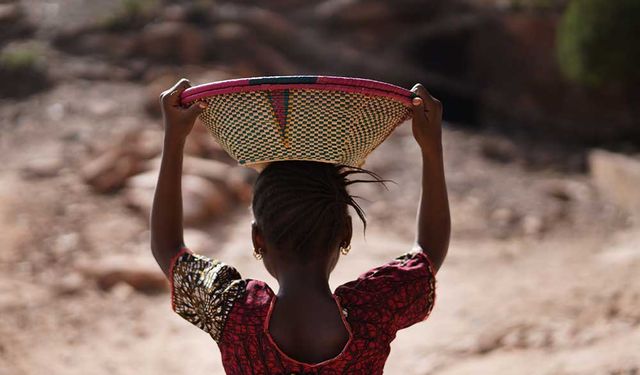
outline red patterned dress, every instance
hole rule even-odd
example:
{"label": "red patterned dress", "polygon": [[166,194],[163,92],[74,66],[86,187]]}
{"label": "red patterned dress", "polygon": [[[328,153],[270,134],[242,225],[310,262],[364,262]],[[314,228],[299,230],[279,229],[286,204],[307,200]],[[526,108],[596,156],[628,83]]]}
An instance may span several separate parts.
{"label": "red patterned dress", "polygon": [[361,275],[358,279],[339,286],[334,293],[334,298],[349,334],[349,340],[340,354],[331,359],[315,364],[300,362],[291,358],[281,351],[269,333],[268,326],[276,295],[266,283],[257,280],[243,279],[234,268],[217,260],[194,254],[185,247],[172,261],[170,274],[173,310],[187,320],[207,332],[217,343],[221,352],[223,365],[227,374],[381,374],[390,351],[390,345],[399,330],[426,319],[432,310],[435,300],[435,277],[432,265],[426,254],[419,252],[411,252]]}

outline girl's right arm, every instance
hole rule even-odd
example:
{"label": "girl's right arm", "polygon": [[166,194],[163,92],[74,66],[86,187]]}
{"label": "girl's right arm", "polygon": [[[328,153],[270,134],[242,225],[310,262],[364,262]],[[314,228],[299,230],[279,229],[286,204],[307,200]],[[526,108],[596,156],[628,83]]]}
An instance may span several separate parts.
{"label": "girl's right arm", "polygon": [[182,205],[181,181],[184,145],[197,117],[207,105],[203,103],[195,103],[187,108],[181,107],[180,94],[191,85],[188,80],[182,79],[169,89],[162,93],[160,100],[162,106],[163,120],[165,129],[164,143],[158,180],[154,196],[150,220],[151,244],[152,253],[163,272],[169,277],[171,261],[179,252],[183,246]]}
{"label": "girl's right arm", "polygon": [[420,147],[422,158],[422,184],[421,195],[417,217],[417,234],[414,249],[425,252],[431,260],[436,271],[440,268],[447,254],[450,239],[451,223],[444,169],[442,143],[442,104],[436,99],[432,97],[422,85],[418,84],[411,90],[419,96],[413,99],[413,112],[412,125],[413,135]]}

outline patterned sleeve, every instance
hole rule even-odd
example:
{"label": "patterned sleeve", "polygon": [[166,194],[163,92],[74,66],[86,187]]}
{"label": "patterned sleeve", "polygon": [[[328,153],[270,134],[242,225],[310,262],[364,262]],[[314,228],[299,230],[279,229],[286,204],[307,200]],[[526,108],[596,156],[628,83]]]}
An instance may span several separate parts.
{"label": "patterned sleeve", "polygon": [[220,341],[229,314],[235,301],[240,297],[245,290],[245,283],[236,269],[217,260],[208,258],[201,255],[193,254],[189,249],[183,248],[172,261],[170,275],[172,308],[178,314],[188,321],[210,334],[216,342]]}
{"label": "patterned sleeve", "polygon": [[429,316],[434,306],[436,283],[434,268],[426,253],[419,251],[405,253],[390,262],[362,274],[358,279],[339,287],[341,294],[345,294],[350,303],[365,319],[388,327],[394,332],[424,320]]}

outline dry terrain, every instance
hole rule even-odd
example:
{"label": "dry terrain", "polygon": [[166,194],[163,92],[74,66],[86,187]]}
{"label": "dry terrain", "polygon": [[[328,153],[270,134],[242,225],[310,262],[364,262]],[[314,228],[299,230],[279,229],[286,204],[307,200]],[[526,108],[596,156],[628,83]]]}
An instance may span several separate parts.
{"label": "dry terrain", "polygon": [[[27,96],[0,100],[0,323],[0,375],[223,374],[215,342],[171,311],[167,288],[150,254],[147,215],[162,131],[155,106],[158,93],[175,77],[185,75],[197,83],[245,74],[244,68],[213,65],[187,65],[160,69],[136,81],[126,69],[87,55],[68,55],[44,43],[50,30],[73,26],[73,20],[107,11],[107,2],[25,1],[29,16],[40,24],[33,37],[41,46],[55,85]],[[436,305],[431,318],[398,334],[385,370],[390,374],[454,375],[476,374],[509,375],[640,375],[640,223],[603,196],[585,167],[584,152],[514,141],[495,133],[447,124],[444,134],[446,168],[454,227],[448,259],[438,275]],[[368,159],[366,167],[395,182],[387,190],[372,186],[354,186],[353,193],[367,198],[362,203],[370,223],[365,237],[357,225],[351,253],[340,261],[331,282],[335,287],[411,248],[420,186],[420,156],[406,122]],[[244,277],[266,279],[275,289],[277,285],[251,255],[249,204],[252,174],[230,162],[208,136],[197,129],[188,152],[198,161],[217,159],[215,167],[193,163],[193,194],[188,197],[192,220],[186,234],[187,246],[236,266]]]}

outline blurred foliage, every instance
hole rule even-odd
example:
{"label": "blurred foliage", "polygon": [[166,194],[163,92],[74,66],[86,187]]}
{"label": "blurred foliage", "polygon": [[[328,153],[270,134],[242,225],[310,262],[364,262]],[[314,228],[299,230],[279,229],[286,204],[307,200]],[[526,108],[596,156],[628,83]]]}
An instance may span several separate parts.
{"label": "blurred foliage", "polygon": [[599,86],[606,82],[619,83],[630,85],[637,84],[640,79],[640,43],[637,39],[640,35],[640,0],[573,0],[566,10],[559,27],[557,46],[557,54],[561,69],[566,76],[575,81],[594,86]]}
{"label": "blurred foliage", "polygon": [[0,98],[22,98],[42,90],[50,86],[51,81],[48,76],[46,61],[42,46],[36,43],[29,42],[27,43],[13,43],[3,48],[0,54],[0,80],[3,84],[0,87]]}
{"label": "blurred foliage", "polygon": [[6,48],[0,52],[0,68],[7,71],[18,71],[41,70],[42,66],[41,52],[37,47],[29,45],[22,46],[11,48]]}
{"label": "blurred foliage", "polygon": [[100,25],[105,29],[111,31],[120,31],[133,29],[141,27],[149,21],[155,14],[160,3],[156,0],[120,0],[119,8],[114,13],[110,14],[101,20]]}

